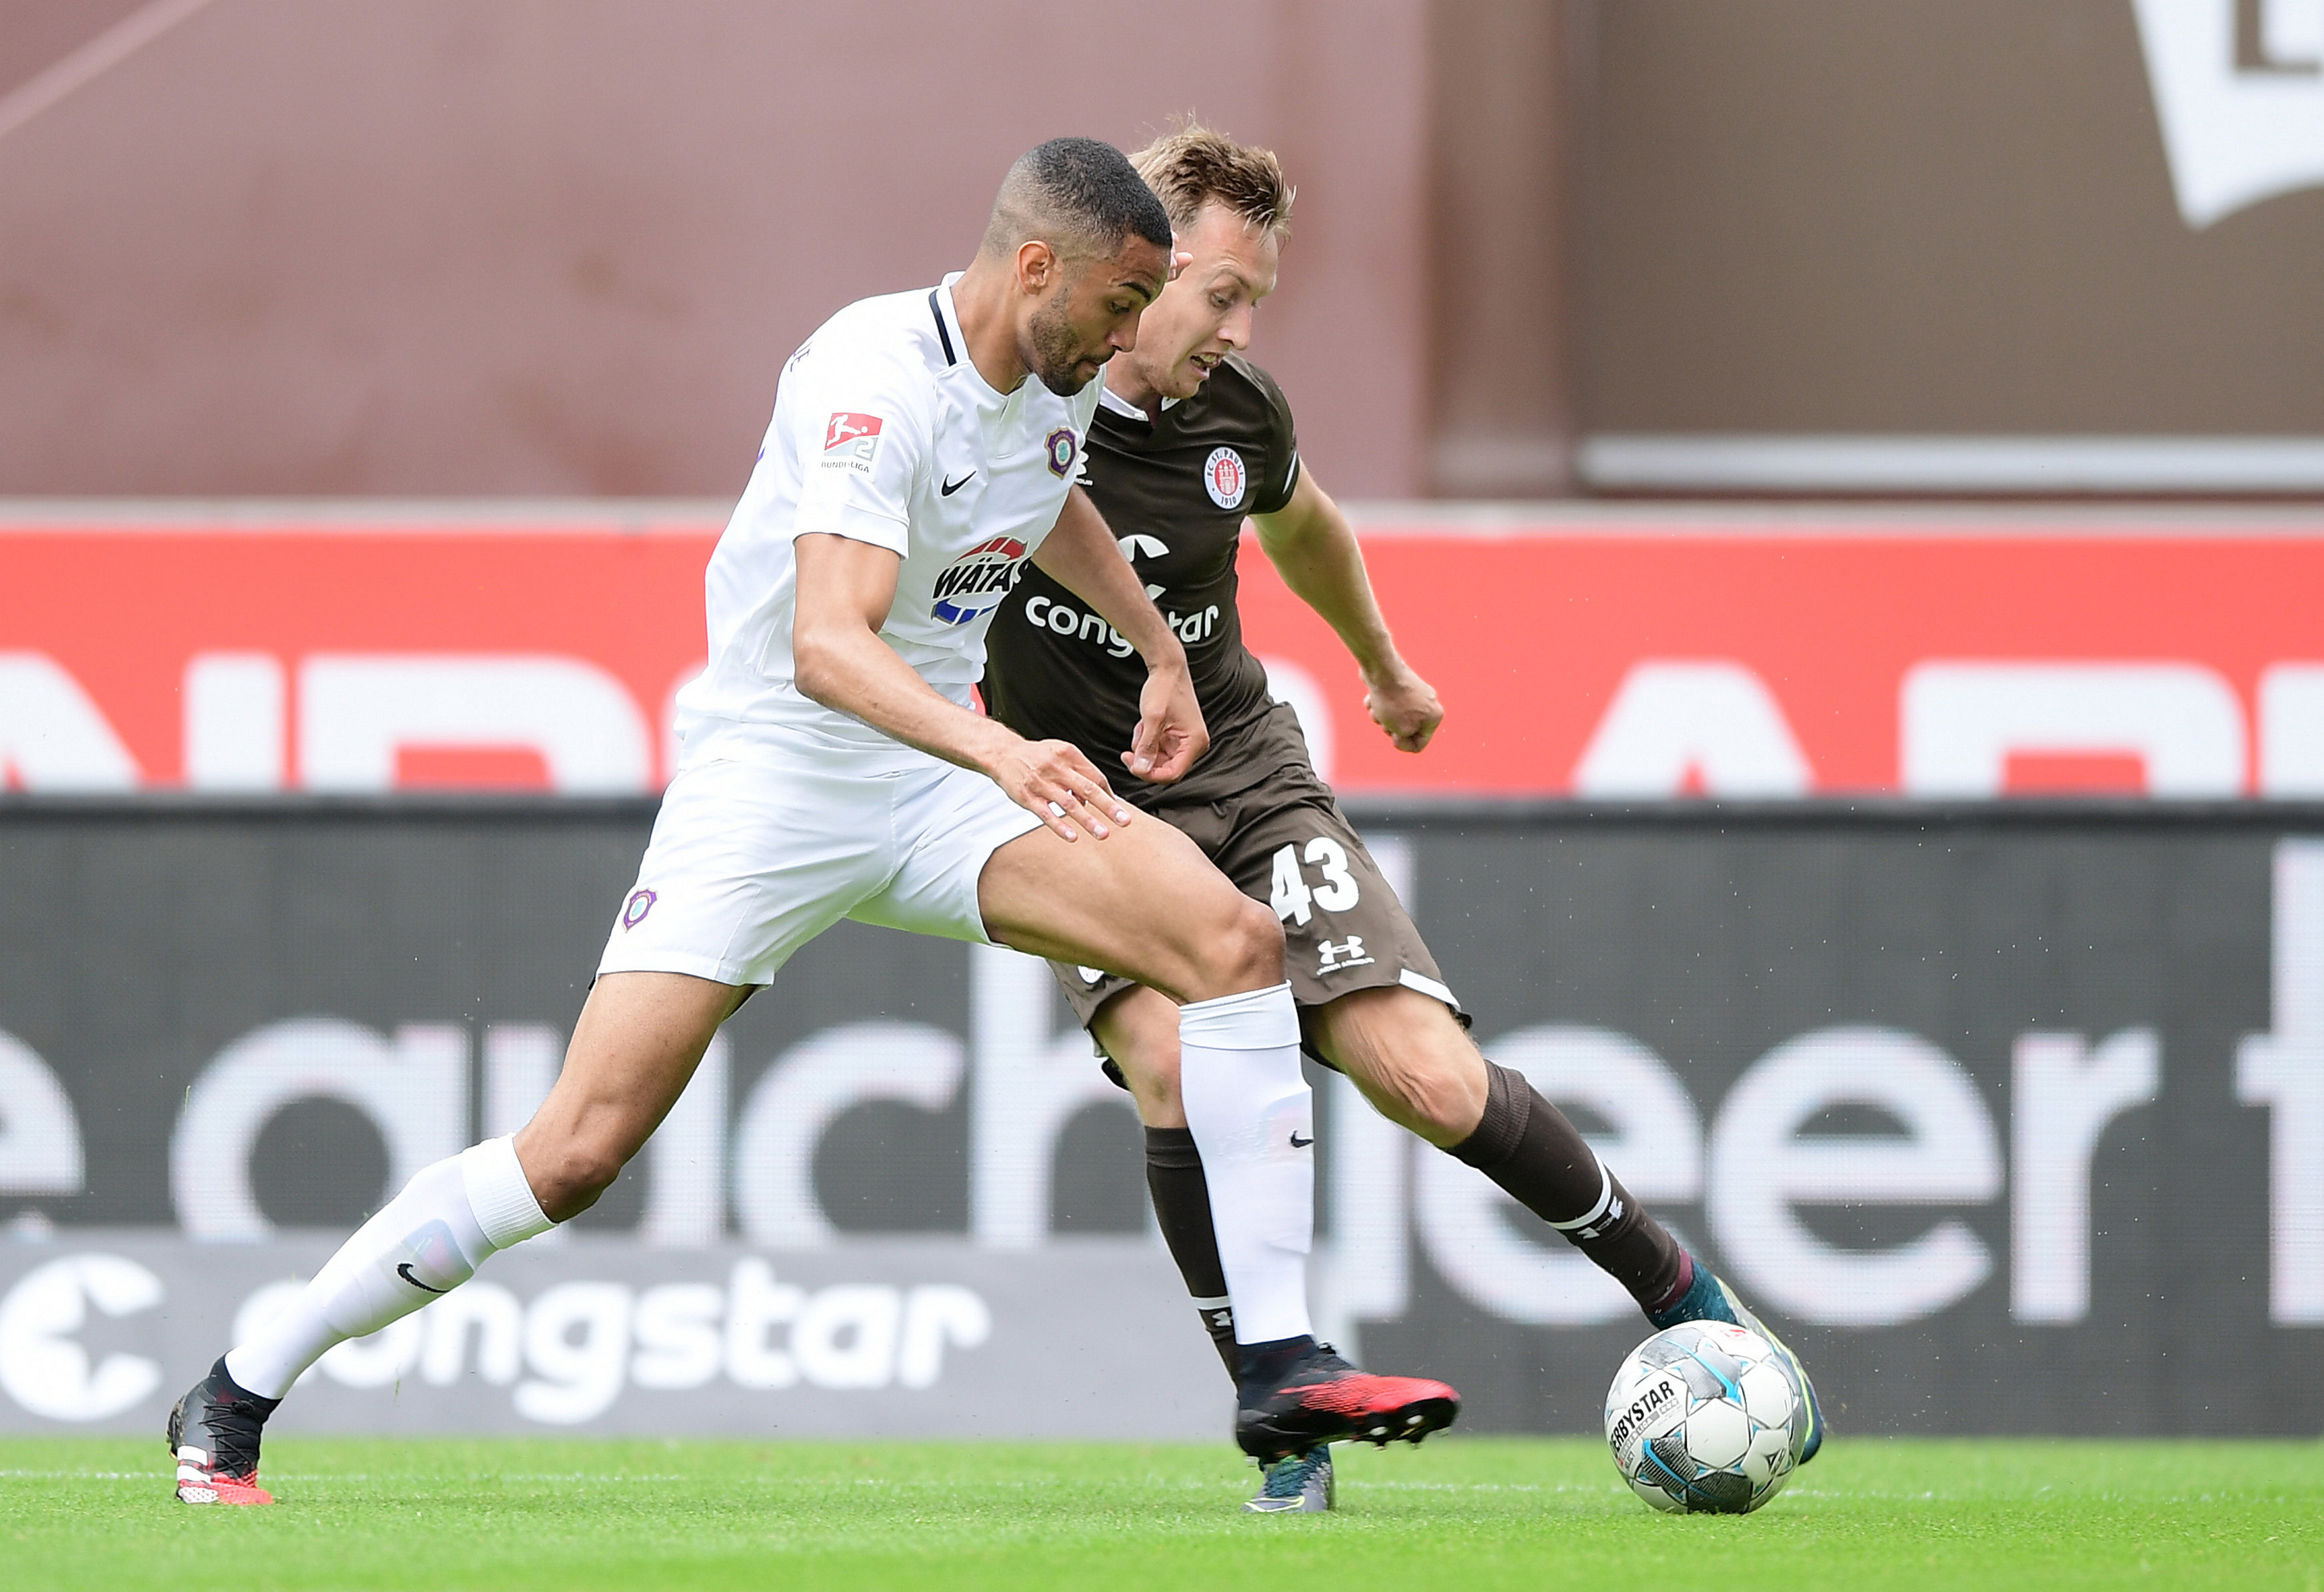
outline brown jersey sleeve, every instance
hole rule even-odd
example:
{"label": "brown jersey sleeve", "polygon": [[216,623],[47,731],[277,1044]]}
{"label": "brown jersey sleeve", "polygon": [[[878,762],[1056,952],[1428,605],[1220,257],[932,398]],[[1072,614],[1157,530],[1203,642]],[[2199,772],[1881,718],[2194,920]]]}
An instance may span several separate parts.
{"label": "brown jersey sleeve", "polygon": [[1288,402],[1273,375],[1258,366],[1237,358],[1237,362],[1266,400],[1268,445],[1266,450],[1268,469],[1252,495],[1250,512],[1256,514],[1276,514],[1288,505],[1296,486],[1301,467],[1296,444],[1296,427]]}

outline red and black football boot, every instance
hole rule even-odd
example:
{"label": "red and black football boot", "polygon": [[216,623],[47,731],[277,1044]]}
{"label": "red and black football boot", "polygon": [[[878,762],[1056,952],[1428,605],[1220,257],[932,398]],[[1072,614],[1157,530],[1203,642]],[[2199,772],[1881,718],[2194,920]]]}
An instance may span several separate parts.
{"label": "red and black football boot", "polygon": [[177,1464],[176,1495],[182,1503],[207,1504],[258,1505],[273,1504],[273,1497],[258,1485],[257,1470],[263,1422],[281,1402],[253,1394],[232,1381],[222,1356],[208,1374],[180,1399],[169,1416],[166,1431],[170,1450]]}
{"label": "red and black football boot", "polygon": [[1449,1384],[1428,1379],[1372,1374],[1360,1371],[1321,1343],[1295,1361],[1271,1387],[1245,1388],[1236,1417],[1236,1439],[1242,1450],[1264,1465],[1341,1439],[1368,1440],[1383,1447],[1391,1440],[1419,1441],[1452,1423],[1459,1411],[1459,1395]]}

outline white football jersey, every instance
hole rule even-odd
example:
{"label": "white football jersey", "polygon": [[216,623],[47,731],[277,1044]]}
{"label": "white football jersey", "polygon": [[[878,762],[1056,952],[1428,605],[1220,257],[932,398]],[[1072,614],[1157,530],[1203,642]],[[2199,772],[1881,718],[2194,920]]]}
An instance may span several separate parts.
{"label": "white football jersey", "polygon": [[823,737],[856,748],[903,748],[882,732],[815,702],[796,688],[792,646],[796,536],[828,532],[888,548],[902,557],[896,597],[879,634],[936,691],[965,708],[982,672],[988,622],[1027,558],[1052,531],[1079,465],[1102,381],[1062,399],[1030,376],[1007,395],[993,390],[971,363],[952,302],[953,275],[936,288],[859,301],[834,316],[791,356],[779,377],[773,418],[750,482],[715,551],[706,575],[709,665],[677,698],[686,766],[718,757],[761,763],[795,757]]}

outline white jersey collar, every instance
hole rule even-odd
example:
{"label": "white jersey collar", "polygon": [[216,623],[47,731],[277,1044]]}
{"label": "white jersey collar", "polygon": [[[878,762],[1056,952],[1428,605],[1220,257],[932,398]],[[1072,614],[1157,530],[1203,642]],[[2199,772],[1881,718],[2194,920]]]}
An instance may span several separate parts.
{"label": "white jersey collar", "polygon": [[[1151,423],[1146,412],[1114,393],[1105,383],[1102,371],[1099,379],[1101,390],[1099,401],[1102,407],[1124,417],[1134,419],[1142,422]],[[1166,396],[1162,401],[1161,409],[1166,412],[1178,403],[1179,399]]]}
{"label": "white jersey collar", "polygon": [[965,338],[959,321],[953,294],[953,286],[964,273],[956,271],[945,275],[927,295],[929,307],[938,333],[940,347],[948,368],[966,368],[981,376],[969,358]]}
{"label": "white jersey collar", "polygon": [[947,363],[947,375],[972,384],[975,406],[980,410],[999,409],[1010,416],[1023,410],[1030,388],[1038,384],[1028,374],[1011,393],[1003,393],[991,385],[971,358],[953,295],[953,286],[965,273],[957,271],[945,275],[927,298],[939,336],[939,347]]}

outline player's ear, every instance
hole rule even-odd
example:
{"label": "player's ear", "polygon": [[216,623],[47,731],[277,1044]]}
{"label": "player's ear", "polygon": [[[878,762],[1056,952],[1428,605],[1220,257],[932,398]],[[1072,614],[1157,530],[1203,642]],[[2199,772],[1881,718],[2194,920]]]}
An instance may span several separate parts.
{"label": "player's ear", "polygon": [[1061,264],[1054,249],[1047,241],[1033,239],[1019,245],[1016,257],[1017,275],[1020,288],[1029,295],[1038,296],[1047,292],[1056,280]]}

